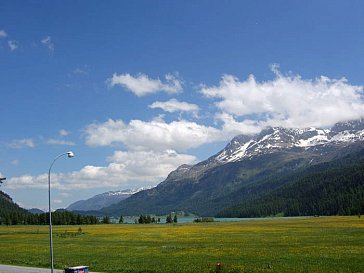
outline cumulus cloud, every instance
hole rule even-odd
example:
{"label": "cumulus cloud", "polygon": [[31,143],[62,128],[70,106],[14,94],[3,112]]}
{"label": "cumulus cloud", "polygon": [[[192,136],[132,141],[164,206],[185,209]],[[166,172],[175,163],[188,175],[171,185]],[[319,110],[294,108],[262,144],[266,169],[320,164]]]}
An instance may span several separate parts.
{"label": "cumulus cloud", "polygon": [[86,129],[86,144],[90,146],[108,146],[122,144],[133,150],[148,150],[161,151],[171,149],[179,151],[194,148],[206,143],[210,143],[225,138],[219,129],[183,120],[179,121],[175,121],[168,123],[160,119],[147,122],[139,120],[133,120],[126,124],[121,120],[114,120],[110,119],[103,123],[94,123],[89,125]]}
{"label": "cumulus cloud", "polygon": [[17,49],[18,47],[18,42],[14,40],[10,40],[9,42],[8,40],[8,45],[11,51],[13,51]]}
{"label": "cumulus cloud", "polygon": [[[135,151],[131,152],[117,151],[109,158],[110,163],[106,166],[86,166],[78,171],[67,173],[59,173],[52,174],[52,188],[66,191],[74,189],[84,189],[108,187],[135,187],[135,184],[140,183],[151,185],[160,182],[165,179],[168,174],[182,164],[192,164],[197,161],[196,157],[185,154],[179,154],[172,150],[167,150],[162,152],[144,151]],[[9,183],[5,186],[10,189],[25,188],[32,188],[47,189],[48,174],[43,174],[36,176],[26,175],[18,177],[13,177],[9,179]]]}
{"label": "cumulus cloud", "polygon": [[182,91],[182,82],[174,75],[170,74],[166,74],[164,83],[159,79],[153,79],[144,74],[139,74],[135,77],[127,73],[118,75],[114,73],[111,79],[106,80],[110,87],[114,87],[115,85],[119,85],[127,89],[132,92],[136,95],[140,97],[145,95],[160,92],[173,93],[177,93]]}
{"label": "cumulus cloud", "polygon": [[5,30],[0,30],[0,38],[6,38],[7,36],[7,34]]}
{"label": "cumulus cloud", "polygon": [[[12,189],[23,188],[41,188],[45,189],[48,188],[48,178],[47,174],[43,174],[41,175],[35,176],[29,175],[25,175],[18,177],[11,177],[8,181],[12,183],[6,185],[6,188]],[[56,186],[60,186],[59,185],[55,183],[56,179],[53,180],[53,175],[52,178],[52,187]]]}
{"label": "cumulus cloud", "polygon": [[[268,126],[299,127],[307,127],[311,126],[322,127],[330,126],[337,122],[353,119],[358,119],[364,115],[363,86],[357,86],[349,84],[346,79],[332,79],[322,76],[318,78],[311,80],[302,79],[299,75],[293,76],[280,74],[275,65],[272,69],[275,74],[275,79],[259,83],[252,74],[244,81],[240,81],[238,78],[231,75],[224,75],[218,86],[203,86],[200,91],[204,96],[217,100],[215,104],[220,111],[229,115],[234,119],[246,119],[253,116],[257,127]],[[222,115],[222,120],[226,120],[227,115]]]}
{"label": "cumulus cloud", "polygon": [[25,148],[34,148],[35,146],[34,141],[31,139],[22,139],[18,140],[14,140],[6,144],[10,148],[18,149]]}
{"label": "cumulus cloud", "polygon": [[51,54],[52,53],[54,52],[54,42],[53,44],[51,37],[49,36],[44,37],[42,40],[41,38],[41,43],[45,46],[47,47]]}
{"label": "cumulus cloud", "polygon": [[222,122],[222,130],[226,136],[230,137],[231,138],[237,135],[242,134],[254,134],[258,133],[267,126],[265,123],[260,122],[256,120],[246,119],[242,121],[237,121],[234,117],[233,115],[226,113],[217,113],[215,116],[215,120],[218,121]]}
{"label": "cumulus cloud", "polygon": [[148,106],[153,109],[158,108],[159,108],[167,112],[173,113],[174,112],[190,112],[195,116],[197,116],[199,110],[199,106],[195,104],[191,104],[186,102],[181,102],[175,99],[173,99],[163,102],[157,101]]}

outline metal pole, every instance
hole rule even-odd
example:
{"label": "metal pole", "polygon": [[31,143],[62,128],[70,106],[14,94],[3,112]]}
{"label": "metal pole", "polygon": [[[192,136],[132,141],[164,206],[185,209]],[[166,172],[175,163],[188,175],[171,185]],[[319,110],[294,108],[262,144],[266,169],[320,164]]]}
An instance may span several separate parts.
{"label": "metal pole", "polygon": [[50,166],[48,173],[48,196],[49,214],[49,218],[50,244],[50,255],[51,269],[51,273],[53,273],[54,269],[53,250],[52,230],[52,223],[51,204],[51,171],[52,167],[56,160],[62,156],[67,155],[69,155],[69,152],[61,154],[55,158]]}
{"label": "metal pole", "polygon": [[51,206],[51,199],[50,182],[50,176],[51,168],[54,162],[53,162],[50,168],[49,167],[48,180],[48,192],[49,210],[49,225],[50,247],[50,251],[51,273],[53,273],[54,266],[53,259],[53,248],[52,235],[52,231]]}

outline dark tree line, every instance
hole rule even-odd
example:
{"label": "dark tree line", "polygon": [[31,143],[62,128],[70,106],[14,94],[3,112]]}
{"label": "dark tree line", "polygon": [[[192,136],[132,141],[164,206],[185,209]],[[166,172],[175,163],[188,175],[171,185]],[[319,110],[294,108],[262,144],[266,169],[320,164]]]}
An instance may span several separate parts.
{"label": "dark tree line", "polygon": [[[138,218],[138,222],[139,224],[143,224],[160,223],[161,222],[160,218],[151,217],[150,215],[140,215],[139,220]],[[175,216],[173,218],[171,214],[168,214],[166,218],[166,223],[177,223],[178,219],[177,220],[177,215],[173,215]]]}
{"label": "dark tree line", "polygon": [[[0,225],[16,225],[20,224],[25,225],[45,225],[49,224],[49,213],[33,214],[26,210],[20,207],[15,203],[13,201],[9,195],[1,191],[0,192]],[[75,225],[92,224],[96,224],[99,222],[95,216],[85,216],[74,213],[64,210],[59,210],[52,213],[52,224],[57,225]]]}
{"label": "dark tree line", "polygon": [[[0,225],[16,225],[20,224],[25,225],[45,225],[49,224],[49,213],[33,214],[22,208],[12,201],[9,195],[1,191],[0,192]],[[56,211],[52,213],[52,223],[55,225],[75,225],[92,224],[96,224],[99,222],[95,216],[84,216],[67,211],[63,210],[61,211]]]}
{"label": "dark tree line", "polygon": [[160,222],[160,218],[151,217],[150,215],[140,215],[139,220],[138,218],[138,223],[141,224],[145,224],[158,223]]}
{"label": "dark tree line", "polygon": [[[15,225],[19,224],[24,225],[49,225],[49,213],[36,214],[20,212],[9,212],[7,213],[1,213],[0,220],[0,224],[7,225]],[[96,224],[99,222],[95,216],[84,216],[67,211],[57,211],[52,213],[52,225],[85,225]]]}
{"label": "dark tree line", "polygon": [[166,218],[166,223],[177,223],[178,221],[177,215],[175,214],[173,218],[172,215],[173,214],[169,214]]}

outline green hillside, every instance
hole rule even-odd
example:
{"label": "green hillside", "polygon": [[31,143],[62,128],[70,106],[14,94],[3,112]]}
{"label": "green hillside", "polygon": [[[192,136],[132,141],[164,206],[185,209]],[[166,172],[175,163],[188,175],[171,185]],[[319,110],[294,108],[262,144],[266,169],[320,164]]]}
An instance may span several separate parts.
{"label": "green hillside", "polygon": [[21,220],[25,218],[25,216],[29,214],[26,210],[20,207],[15,203],[12,200],[10,196],[5,193],[1,191],[0,192],[0,224],[8,224],[6,225],[14,224],[18,224]]}
{"label": "green hillside", "polygon": [[363,150],[362,150],[338,160],[326,163],[319,164],[303,170],[297,171],[288,175],[275,178],[265,183],[282,184],[279,188],[269,191],[255,190],[251,188],[250,190],[257,193],[251,198],[239,204],[223,210],[217,215],[220,217],[259,217],[279,215],[290,216],[323,215],[352,215],[364,213],[364,165]]}
{"label": "green hillside", "polygon": [[[318,193],[320,187],[328,181],[329,177],[334,177],[340,181],[334,188],[330,188],[330,200],[334,200],[336,190],[346,192],[340,188],[339,183],[344,189],[347,183],[342,181],[339,174],[349,168],[347,172],[351,173],[353,168],[357,168],[356,164],[364,157],[363,142],[342,147],[324,147],[320,149],[313,149],[304,151],[293,149],[254,157],[237,162],[230,163],[213,168],[193,177],[182,177],[177,180],[171,180],[167,179],[156,187],[150,190],[140,192],[110,207],[103,209],[103,213],[111,215],[167,214],[172,211],[184,211],[203,216],[213,216],[218,215],[231,217],[248,215],[253,216],[275,215],[282,212],[289,215],[311,214],[314,210],[291,211],[287,213],[276,208],[276,200],[278,195],[282,202],[292,203],[291,199],[297,197],[297,193],[290,187],[299,183],[308,183],[309,175],[316,178],[310,178],[311,187],[317,187]],[[273,207],[269,210],[260,212],[258,210],[248,214],[240,214],[240,209],[248,204],[255,209],[257,200],[261,203],[269,201],[268,209],[274,203]],[[324,202],[313,198],[321,198],[320,195],[309,193],[305,184],[302,199],[308,194],[312,203]],[[355,213],[351,205],[349,211],[346,204],[342,204],[346,215]],[[347,190],[356,192],[359,188],[347,184]],[[336,210],[323,214],[338,214]],[[357,181],[357,177],[352,177],[351,179]],[[351,195],[344,198],[350,199]],[[353,195],[352,198],[360,198]]]}
{"label": "green hillside", "polygon": [[[26,210],[20,207],[12,201],[11,197],[4,192],[0,191],[0,225],[7,225],[28,224],[32,225],[36,224],[47,225],[49,222],[49,217],[48,213],[33,214]],[[94,216],[82,215],[67,211],[63,210],[58,210],[52,213],[52,221],[54,225],[71,225],[94,224],[98,223],[97,218]]]}

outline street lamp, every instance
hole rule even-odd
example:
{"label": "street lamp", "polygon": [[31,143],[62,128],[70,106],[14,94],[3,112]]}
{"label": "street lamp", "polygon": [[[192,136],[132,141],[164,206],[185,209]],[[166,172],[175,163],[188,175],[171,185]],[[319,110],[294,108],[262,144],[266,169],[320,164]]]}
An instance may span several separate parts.
{"label": "street lamp", "polygon": [[51,268],[51,273],[53,273],[54,268],[53,259],[53,250],[52,231],[51,204],[51,186],[50,188],[51,182],[51,169],[57,159],[63,156],[67,155],[68,158],[71,158],[75,156],[73,152],[71,151],[64,153],[57,156],[53,161],[49,168],[48,175],[48,187],[49,215],[49,220],[50,238],[50,250]]}

